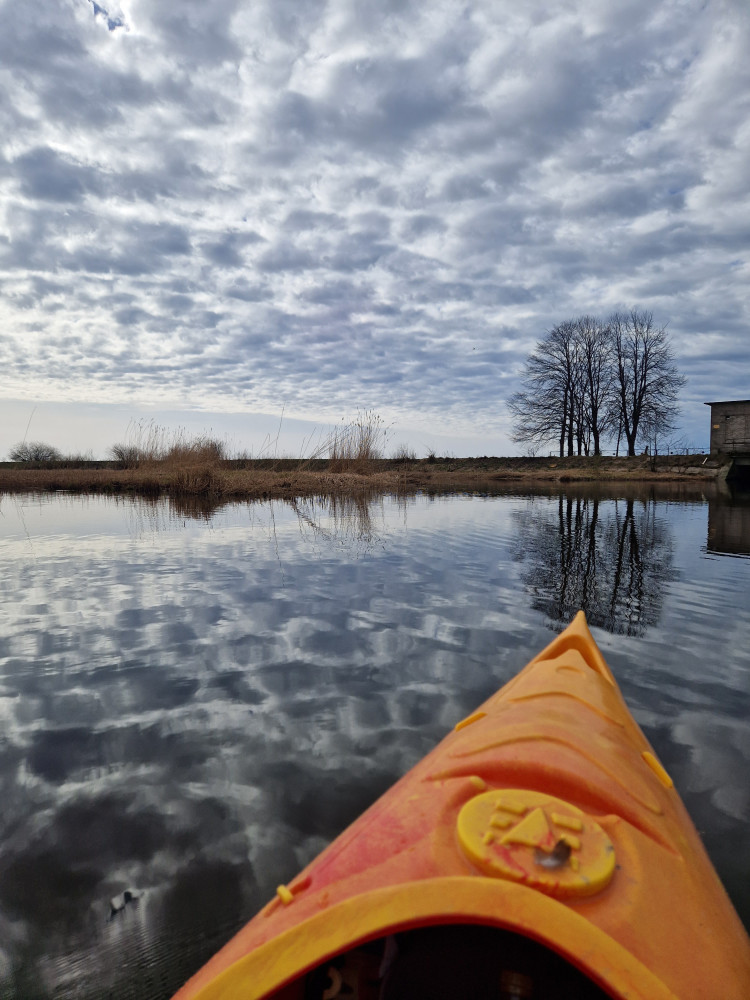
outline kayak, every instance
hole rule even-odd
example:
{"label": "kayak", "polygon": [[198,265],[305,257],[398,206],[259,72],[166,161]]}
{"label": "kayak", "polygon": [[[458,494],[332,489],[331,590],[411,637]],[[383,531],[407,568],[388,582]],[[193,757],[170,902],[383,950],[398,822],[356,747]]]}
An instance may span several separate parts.
{"label": "kayak", "polygon": [[392,1000],[430,998],[513,1000],[624,998],[633,1000],[746,1000],[750,995],[750,942],[669,776],[630,713],[581,611],[571,625],[504,687],[467,718],[286,886],[176,994],[175,1000],[262,1000]]}

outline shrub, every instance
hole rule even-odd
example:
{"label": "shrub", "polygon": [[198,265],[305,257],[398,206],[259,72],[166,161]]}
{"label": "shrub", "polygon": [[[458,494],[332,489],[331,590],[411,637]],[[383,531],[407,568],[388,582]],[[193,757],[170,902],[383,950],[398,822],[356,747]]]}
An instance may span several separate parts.
{"label": "shrub", "polygon": [[110,454],[119,467],[124,469],[137,468],[140,461],[140,453],[137,445],[118,443],[110,447]]}
{"label": "shrub", "polygon": [[417,461],[417,456],[413,448],[403,444],[396,448],[392,455],[393,460],[402,464],[413,463]]}
{"label": "shrub", "polygon": [[37,442],[22,442],[10,450],[9,455],[11,461],[20,462],[41,462],[58,461],[62,459],[62,456],[58,449],[45,443],[36,441]]}

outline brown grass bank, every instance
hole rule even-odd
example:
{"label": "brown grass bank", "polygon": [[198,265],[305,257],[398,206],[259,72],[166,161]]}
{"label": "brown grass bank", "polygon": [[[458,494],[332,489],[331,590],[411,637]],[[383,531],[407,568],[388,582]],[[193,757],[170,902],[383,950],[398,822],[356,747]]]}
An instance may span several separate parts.
{"label": "brown grass bank", "polygon": [[15,463],[0,463],[0,492],[65,491],[79,493],[135,494],[150,496],[202,496],[214,499],[264,499],[369,493],[410,493],[422,491],[500,491],[514,482],[527,484],[649,482],[713,481],[721,476],[722,464],[705,456],[640,456],[633,458],[479,458],[375,459],[349,467],[337,460],[260,459],[147,462],[135,468],[118,468],[115,462],[47,463],[41,468]]}

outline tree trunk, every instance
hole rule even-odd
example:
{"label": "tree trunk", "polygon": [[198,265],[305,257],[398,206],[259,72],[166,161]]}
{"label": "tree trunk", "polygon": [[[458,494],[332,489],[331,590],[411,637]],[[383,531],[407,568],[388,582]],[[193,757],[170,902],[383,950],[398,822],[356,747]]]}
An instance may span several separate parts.
{"label": "tree trunk", "polygon": [[574,454],[574,425],[572,411],[569,416],[568,431],[568,456],[572,457]]}
{"label": "tree trunk", "polygon": [[636,437],[635,433],[632,433],[626,426],[625,431],[628,447],[628,456],[632,457],[636,455]]}

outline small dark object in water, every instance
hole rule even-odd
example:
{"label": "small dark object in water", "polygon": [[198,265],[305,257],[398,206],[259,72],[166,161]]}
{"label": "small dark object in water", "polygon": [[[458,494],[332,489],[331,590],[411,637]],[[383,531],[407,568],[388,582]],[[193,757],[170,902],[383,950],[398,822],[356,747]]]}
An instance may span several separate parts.
{"label": "small dark object in water", "polygon": [[126,889],[124,892],[114,897],[110,901],[110,915],[109,919],[112,920],[116,915],[124,910],[127,904],[139,901],[140,893]]}

